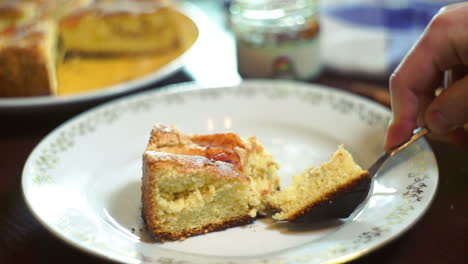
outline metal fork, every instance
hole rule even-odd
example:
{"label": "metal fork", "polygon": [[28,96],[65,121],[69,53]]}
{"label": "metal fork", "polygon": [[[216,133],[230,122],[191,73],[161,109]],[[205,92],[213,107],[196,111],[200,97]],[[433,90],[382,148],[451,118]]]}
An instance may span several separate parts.
{"label": "metal fork", "polygon": [[[379,171],[383,165],[388,159],[407,147],[417,140],[430,132],[426,127],[418,127],[413,131],[413,135],[407,140],[399,145],[396,146],[390,150],[383,153],[372,165],[368,170],[370,176],[367,180],[362,182],[352,191],[345,194],[338,199],[333,199],[328,201],[328,205],[311,212],[315,212],[309,217],[312,218],[316,217],[319,218],[347,218],[352,219],[361,210],[356,210],[363,206],[372,193],[373,185]],[[444,81],[442,89],[449,87],[453,83],[452,71],[451,70],[444,72]]]}
{"label": "metal fork", "polygon": [[400,151],[404,149],[415,141],[427,134],[429,131],[427,128],[423,127],[419,127],[413,131],[413,135],[406,141],[388,151],[384,152],[373,164],[368,170],[368,172],[370,175],[372,179],[374,179],[379,170],[386,160]]}
{"label": "metal fork", "polygon": [[373,185],[376,179],[380,169],[385,162],[385,161],[410,145],[418,139],[429,133],[428,129],[422,127],[414,130],[412,135],[408,140],[386,152],[383,153],[373,164],[368,170],[369,176],[370,176],[358,183],[351,191],[347,192],[336,198],[328,200],[324,205],[313,210],[304,218],[310,220],[316,218],[354,218],[354,216],[360,212],[359,208],[363,206],[372,193]]}

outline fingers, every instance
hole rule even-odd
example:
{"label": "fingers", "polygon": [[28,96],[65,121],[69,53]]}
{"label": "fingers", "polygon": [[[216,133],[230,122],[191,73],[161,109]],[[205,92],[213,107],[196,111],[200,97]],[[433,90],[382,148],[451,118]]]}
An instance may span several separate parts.
{"label": "fingers", "polygon": [[434,134],[429,134],[431,135],[427,136],[433,140],[446,142],[454,144],[459,146],[463,148],[468,147],[468,132],[464,129],[460,127],[449,133],[443,136]]}
{"label": "fingers", "polygon": [[390,87],[392,99],[393,120],[389,128],[385,147],[387,150],[405,140],[411,135],[412,131],[416,126],[418,116],[422,116],[428,106],[434,95],[434,91],[442,81],[444,71],[456,66],[457,65],[468,65],[468,24],[468,3],[460,3],[446,8],[440,11],[434,18],[419,40],[399,66],[390,79]]}
{"label": "fingers", "polygon": [[418,111],[417,126],[419,126],[420,127],[425,125],[425,120],[424,122],[425,114],[426,110],[431,103],[432,103],[435,98],[435,91],[431,91],[428,93],[422,94],[419,99],[418,106]]}
{"label": "fingers", "polygon": [[387,151],[393,147],[399,144],[405,139],[409,138],[410,137],[415,126],[414,127],[414,122],[405,120],[401,120],[398,122],[396,122],[392,120],[392,121],[387,131],[386,142],[384,147]]}
{"label": "fingers", "polygon": [[424,116],[424,120],[426,125],[432,133],[445,135],[468,122],[468,76],[465,77],[457,81],[445,90],[437,97],[434,100],[428,107]]}

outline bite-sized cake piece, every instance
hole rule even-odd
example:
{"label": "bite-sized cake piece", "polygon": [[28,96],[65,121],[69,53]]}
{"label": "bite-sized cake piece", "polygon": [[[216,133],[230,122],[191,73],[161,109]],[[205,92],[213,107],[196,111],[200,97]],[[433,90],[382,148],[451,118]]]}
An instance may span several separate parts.
{"label": "bite-sized cake piece", "polygon": [[279,167],[273,160],[271,155],[267,153],[254,137],[244,140],[234,133],[203,135],[189,135],[182,133],[175,128],[157,124],[152,131],[148,145],[143,158],[143,177],[142,192],[143,216],[150,232],[162,240],[171,240],[182,239],[188,236],[219,230],[249,222],[256,216],[257,212],[264,213],[267,197],[279,188],[279,179],[276,172]]}
{"label": "bite-sized cake piece", "polygon": [[35,96],[56,94],[57,88],[55,65],[56,31],[56,27],[54,21],[47,19],[33,22],[22,26],[12,27],[0,33],[0,97],[19,96]]}
{"label": "bite-sized cake piece", "polygon": [[172,20],[175,11],[165,1],[159,0],[96,0],[85,8],[79,9],[63,17],[60,21],[60,33],[62,42],[64,49],[71,53],[90,55],[118,55],[153,54],[170,51],[179,45],[179,39],[176,25]]}
{"label": "bite-sized cake piece", "polygon": [[[327,162],[323,163],[320,167],[311,167],[299,174],[294,176],[292,183],[270,197],[270,202],[272,207],[277,208],[279,212],[272,216],[276,219],[292,221],[321,209],[330,209],[335,213],[342,213],[334,211],[342,209],[334,203],[339,202],[345,196],[354,192],[356,187],[360,187],[363,184],[368,185],[370,182],[370,177],[367,171],[363,170],[359,165],[355,163],[351,154],[340,145],[338,149]],[[354,200],[350,195],[349,199]],[[352,203],[353,201],[344,201]]]}

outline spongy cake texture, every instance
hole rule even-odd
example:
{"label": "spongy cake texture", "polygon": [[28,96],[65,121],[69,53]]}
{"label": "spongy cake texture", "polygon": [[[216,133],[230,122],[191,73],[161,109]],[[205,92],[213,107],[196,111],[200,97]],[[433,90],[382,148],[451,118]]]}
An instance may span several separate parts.
{"label": "spongy cake texture", "polygon": [[340,145],[337,151],[331,156],[329,160],[318,167],[313,166],[305,170],[300,174],[293,176],[293,182],[280,191],[269,197],[271,206],[278,209],[279,212],[272,216],[276,219],[293,221],[319,207],[346,192],[352,190],[354,186],[369,178],[368,172],[362,169],[354,160],[351,154]]}
{"label": "spongy cake texture", "polygon": [[245,140],[233,133],[187,135],[181,132],[177,128],[157,124],[152,130],[148,144],[143,156],[143,171],[142,194],[143,216],[149,231],[161,241],[184,239],[190,236],[221,230],[253,221],[258,215],[271,216],[277,220],[294,221],[303,216],[313,213],[320,214],[325,211],[315,210],[331,204],[340,198],[347,201],[352,196],[344,196],[350,193],[363,182],[369,182],[369,173],[356,164],[351,154],[341,144],[328,161],[317,167],[313,166],[294,176],[291,184],[279,191],[278,165],[274,162],[273,158],[253,136]]}
{"label": "spongy cake texture", "polygon": [[143,157],[143,175],[142,192],[143,216],[150,232],[162,241],[182,239],[194,235],[201,234],[251,222],[256,217],[258,212],[265,213],[267,197],[276,191],[280,185],[277,173],[278,165],[273,161],[272,157],[254,137],[245,140],[233,133],[202,135],[185,135],[175,128],[157,124],[152,130],[149,142]]}

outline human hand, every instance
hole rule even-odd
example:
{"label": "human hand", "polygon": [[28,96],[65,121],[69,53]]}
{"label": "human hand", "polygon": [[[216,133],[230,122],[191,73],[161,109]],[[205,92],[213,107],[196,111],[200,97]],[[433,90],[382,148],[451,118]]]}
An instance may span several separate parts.
{"label": "human hand", "polygon": [[[442,8],[428,26],[421,37],[390,78],[390,86],[392,101],[393,119],[388,129],[385,147],[387,150],[410,137],[415,127],[425,125],[436,137],[464,144],[468,141],[468,135],[463,128],[464,124],[468,122],[468,14],[468,3],[459,3]],[[453,71],[455,82],[444,90],[436,97],[435,92],[442,82],[444,73],[449,70]]]}

